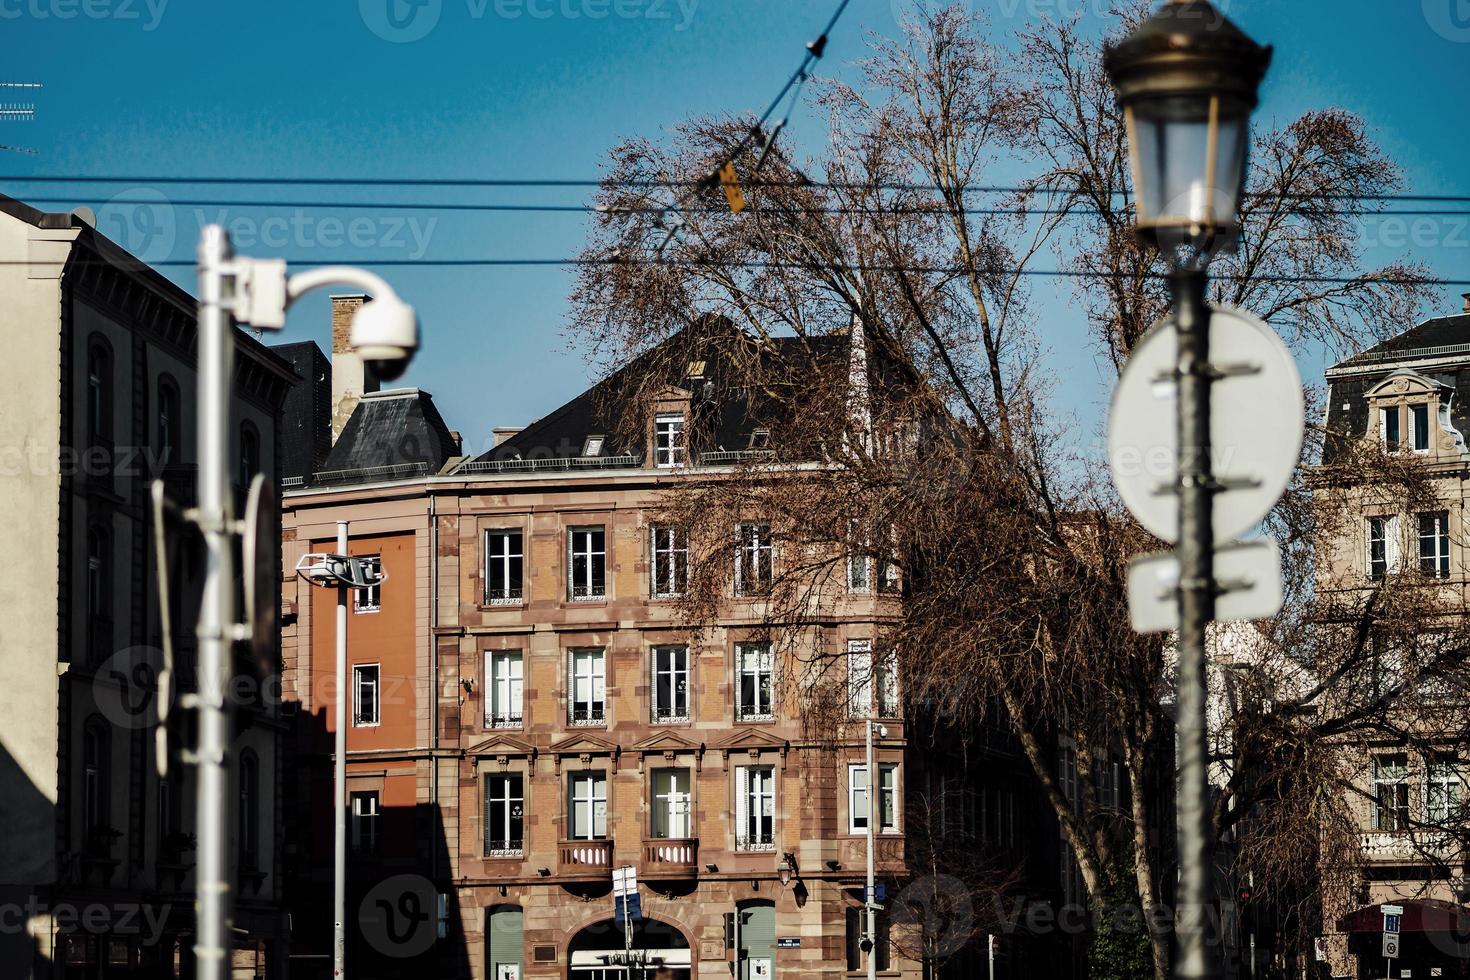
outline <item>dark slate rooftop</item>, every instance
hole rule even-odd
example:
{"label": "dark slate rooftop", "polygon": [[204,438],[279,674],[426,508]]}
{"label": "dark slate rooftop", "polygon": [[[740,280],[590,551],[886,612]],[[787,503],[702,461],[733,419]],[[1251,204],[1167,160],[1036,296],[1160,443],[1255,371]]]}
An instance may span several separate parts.
{"label": "dark slate rooftop", "polygon": [[428,393],[415,388],[400,388],[365,394],[344,427],[321,469],[310,482],[316,485],[332,483],[364,483],[436,474],[458,453],[454,439]]}

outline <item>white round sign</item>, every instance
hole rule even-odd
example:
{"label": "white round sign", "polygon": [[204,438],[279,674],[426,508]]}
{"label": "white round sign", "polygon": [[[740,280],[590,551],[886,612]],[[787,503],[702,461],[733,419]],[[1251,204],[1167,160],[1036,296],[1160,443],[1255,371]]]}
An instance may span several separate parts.
{"label": "white round sign", "polygon": [[[1218,543],[1236,538],[1259,523],[1278,500],[1298,462],[1304,430],[1305,403],[1300,377],[1290,352],[1268,325],[1253,315],[1229,308],[1211,307],[1209,362],[1227,375],[1211,384],[1212,474],[1226,487],[1213,496],[1213,529]],[[1122,374],[1110,407],[1107,437],[1109,461],[1115,483],[1126,505],[1145,528],[1168,543],[1178,538],[1177,385],[1174,379],[1177,345],[1173,320],[1167,317],[1156,324],[1137,347]]]}

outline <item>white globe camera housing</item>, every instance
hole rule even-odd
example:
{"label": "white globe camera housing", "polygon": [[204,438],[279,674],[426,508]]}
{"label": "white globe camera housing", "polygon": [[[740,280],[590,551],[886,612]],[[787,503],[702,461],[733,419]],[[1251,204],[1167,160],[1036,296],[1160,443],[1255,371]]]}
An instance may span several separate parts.
{"label": "white globe camera housing", "polygon": [[419,346],[417,317],[413,308],[390,293],[371,300],[358,309],[354,315],[350,333],[350,343],[370,371],[378,378],[391,381],[401,377]]}

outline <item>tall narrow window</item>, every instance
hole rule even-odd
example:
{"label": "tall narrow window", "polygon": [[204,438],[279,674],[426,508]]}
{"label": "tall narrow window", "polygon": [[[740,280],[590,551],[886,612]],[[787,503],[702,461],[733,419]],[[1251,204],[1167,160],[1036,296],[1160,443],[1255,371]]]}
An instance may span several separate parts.
{"label": "tall narrow window", "polygon": [[380,721],[380,668],[378,664],[362,664],[353,666],[353,725],[361,727],[369,727],[378,725]]}
{"label": "tall narrow window", "polygon": [[578,840],[602,839],[606,837],[607,786],[605,774],[600,771],[569,773],[569,839]]}
{"label": "tall narrow window", "polygon": [[847,559],[847,588],[850,593],[865,593],[870,591],[871,571],[871,558],[866,555],[850,555]]}
{"label": "tall narrow window", "polygon": [[486,856],[519,856],[523,850],[524,800],[522,775],[518,773],[498,773],[485,776],[484,784],[484,852]]}
{"label": "tall narrow window", "polygon": [[239,449],[240,453],[238,483],[239,487],[249,487],[255,474],[259,473],[261,468],[261,455],[258,431],[248,422],[241,425],[239,436]]}
{"label": "tall narrow window", "polygon": [[600,649],[572,650],[569,659],[569,722],[573,725],[605,725],[605,690],[604,651]]}
{"label": "tall narrow window", "polygon": [[523,535],[521,529],[494,529],[486,531],[485,546],[486,559],[485,578],[485,604],[513,604],[523,600],[523,574],[524,568]]}
{"label": "tall narrow window", "polygon": [[759,595],[769,591],[772,581],[772,559],[773,551],[770,525],[761,523],[741,523],[738,527],[737,537],[738,543],[736,559],[735,582],[736,593],[740,595]]}
{"label": "tall narrow window", "polygon": [[99,340],[89,348],[87,363],[87,418],[89,445],[103,445],[110,438],[109,425],[111,376],[109,355]]}
{"label": "tall narrow window", "polygon": [[93,619],[105,618],[110,611],[110,603],[108,593],[108,576],[109,552],[106,532],[93,526],[88,532],[87,541],[88,550],[87,565],[87,609],[89,617]]}
{"label": "tall narrow window", "polygon": [[523,656],[521,651],[488,651],[486,655],[485,689],[487,693],[485,704],[485,728],[521,728],[523,721]]}
{"label": "tall narrow window", "polygon": [[682,465],[685,461],[684,426],[684,418],[682,414],[672,413],[660,413],[655,420],[655,462],[658,467],[673,467]]}
{"label": "tall narrow window", "polygon": [[574,600],[600,599],[606,596],[606,565],[605,530],[603,526],[572,528],[569,533],[569,597]]}
{"label": "tall narrow window", "polygon": [[1407,775],[1407,758],[1403,753],[1376,757],[1374,761],[1374,789],[1373,830],[1387,832],[1401,832],[1409,830],[1409,785]]}
{"label": "tall narrow window", "polygon": [[[897,832],[897,815],[896,796],[898,772],[897,764],[881,763],[877,766],[880,782],[880,791],[878,799],[878,821],[877,828],[880,833]],[[868,825],[868,793],[869,783],[865,764],[849,764],[849,812],[851,833],[865,833]]]}
{"label": "tall narrow window", "polygon": [[658,839],[691,837],[691,822],[690,813],[691,803],[689,770],[681,767],[654,770],[652,782],[653,836]]}
{"label": "tall narrow window", "polygon": [[352,852],[356,855],[368,856],[377,854],[379,837],[380,795],[377,791],[350,792],[351,820],[349,842]]}
{"label": "tall narrow window", "polygon": [[1401,449],[1401,435],[1400,424],[1401,412],[1399,406],[1381,408],[1379,413],[1381,438],[1386,449],[1392,452]]}
{"label": "tall narrow window", "polygon": [[889,649],[878,654],[873,665],[873,684],[876,695],[876,716],[882,718],[896,718],[899,714],[897,650]]}
{"label": "tall narrow window", "polygon": [[1398,521],[1396,517],[1380,516],[1367,518],[1367,563],[1368,577],[1372,580],[1379,580],[1398,570]]}
{"label": "tall narrow window", "polygon": [[1453,821],[1458,823],[1462,816],[1459,803],[1460,781],[1454,761],[1441,759],[1432,761],[1428,764],[1425,797],[1426,821],[1441,828]]}
{"label": "tall narrow window", "polygon": [[1429,406],[1424,403],[1409,405],[1411,428],[1412,448],[1417,452],[1423,452],[1428,451],[1430,444],[1429,421]]}
{"label": "tall narrow window", "polygon": [[854,639],[848,642],[848,677],[849,713],[852,718],[867,718],[872,716],[873,700],[873,659],[872,640]]}
{"label": "tall narrow window", "polygon": [[259,766],[255,754],[247,750],[240,755],[239,768],[239,807],[237,821],[238,864],[243,869],[255,869],[259,867]]}
{"label": "tall narrow window", "polygon": [[1448,513],[1443,511],[1418,514],[1419,563],[1422,572],[1433,577],[1446,578],[1450,573]]}
{"label": "tall narrow window", "polygon": [[688,552],[686,534],[683,528],[671,525],[654,525],[651,529],[651,595],[656,598],[675,597],[683,594],[686,589]]}
{"label": "tall narrow window", "polygon": [[737,689],[736,718],[741,721],[753,721],[772,720],[774,716],[774,666],[770,645],[763,644],[742,644],[737,647]]}
{"label": "tall narrow window", "polygon": [[736,849],[746,851],[763,851],[774,850],[774,768],[769,766],[736,766]]}
{"label": "tall narrow window", "polygon": [[100,722],[87,725],[83,734],[83,777],[82,810],[85,831],[90,833],[107,827],[109,819],[108,795],[109,791],[109,771],[108,762],[109,740],[100,723]]}
{"label": "tall narrow window", "polygon": [[689,663],[687,646],[661,646],[653,648],[651,659],[651,696],[652,722],[687,722],[689,718]]}
{"label": "tall narrow window", "polygon": [[354,613],[376,613],[380,611],[382,587],[381,583],[382,563],[380,555],[368,555],[359,559],[365,573],[374,584],[364,588],[353,590]]}
{"label": "tall narrow window", "polygon": [[157,447],[159,454],[159,462],[165,465],[175,462],[175,455],[181,442],[178,429],[181,420],[178,388],[169,377],[161,377],[158,382],[157,397]]}

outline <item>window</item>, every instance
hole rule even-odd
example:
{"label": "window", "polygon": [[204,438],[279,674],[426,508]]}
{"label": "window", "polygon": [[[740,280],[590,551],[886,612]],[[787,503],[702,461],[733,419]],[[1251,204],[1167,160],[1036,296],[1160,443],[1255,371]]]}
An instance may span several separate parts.
{"label": "window", "polygon": [[520,529],[494,529],[486,531],[485,542],[486,563],[485,574],[485,604],[511,604],[520,602],[523,598],[523,573],[524,569],[523,534]]}
{"label": "window", "polygon": [[742,644],[737,647],[737,685],[736,718],[741,721],[774,720],[774,682],[773,657],[769,644]]}
{"label": "window", "polygon": [[237,824],[238,864],[241,869],[257,869],[259,860],[259,768],[257,759],[252,751],[241,752],[239,766],[239,792]]}
{"label": "window", "polygon": [[1402,645],[1375,632],[1368,639],[1373,671],[1372,688],[1374,697],[1392,696],[1404,682],[1404,662]]}
{"label": "window", "polygon": [[[854,834],[866,833],[868,822],[868,778],[865,764],[849,764],[848,796],[850,832]],[[881,763],[877,767],[880,779],[880,791],[878,799],[878,832],[883,833],[897,832],[896,796],[898,772],[897,764]]]}
{"label": "window", "polygon": [[1374,761],[1374,790],[1373,827],[1374,831],[1397,832],[1409,830],[1409,785],[1407,775],[1407,760],[1405,755],[1397,754],[1377,757]]}
{"label": "window", "polygon": [[606,837],[607,786],[605,774],[601,772],[581,772],[568,774],[570,807],[569,820],[570,839],[577,840],[600,839]]}
{"label": "window", "polygon": [[[875,676],[872,641],[865,639],[853,639],[848,641],[848,673],[849,715],[853,718],[872,718],[874,681],[878,679],[880,687],[885,687],[881,677]],[[887,662],[886,656],[882,659]]]}
{"label": "window", "polygon": [[157,784],[157,827],[159,850],[162,851],[169,846],[171,836],[178,830],[178,821],[174,806],[175,797],[173,783],[167,778],[161,778]]}
{"label": "window", "polygon": [[1398,451],[1401,447],[1400,418],[1401,414],[1398,406],[1380,408],[1380,432],[1384,446],[1390,451]]}
{"label": "window", "polygon": [[486,655],[485,698],[485,728],[521,728],[523,720],[523,656],[521,651],[488,651]]}
{"label": "window", "polygon": [[[848,972],[861,972],[865,967],[861,944],[867,933],[867,914],[865,909],[859,906],[847,906],[846,911],[846,965]],[[877,972],[890,971],[890,933],[888,917],[883,910],[875,913],[875,932],[872,955],[876,958],[874,965]]]}
{"label": "window", "polygon": [[584,443],[582,455],[585,457],[596,457],[601,455],[602,449],[606,438],[602,434],[588,435]]}
{"label": "window", "polygon": [[1442,826],[1452,821],[1459,822],[1461,818],[1459,799],[1460,780],[1453,760],[1434,760],[1428,764],[1425,795],[1426,821],[1431,824]]}
{"label": "window", "polygon": [[877,718],[895,718],[899,716],[897,662],[897,653],[894,649],[880,652],[874,666],[874,679],[877,696]]}
{"label": "window", "polygon": [[574,600],[600,599],[606,596],[606,568],[605,529],[601,526],[574,528],[569,531],[569,597]]}
{"label": "window", "polygon": [[379,831],[380,799],[378,791],[350,792],[351,822],[349,832],[349,842],[352,853],[356,855],[375,855],[378,851]]}
{"label": "window", "polygon": [[243,423],[240,429],[239,440],[239,449],[240,453],[238,483],[240,487],[248,488],[254,476],[260,472],[261,462],[259,436],[254,426],[249,423]]}
{"label": "window", "polygon": [[682,594],[686,589],[688,555],[687,534],[683,528],[670,525],[654,525],[651,529],[651,575],[650,594],[654,597],[674,597]]}
{"label": "window", "polygon": [[99,720],[88,725],[83,732],[83,776],[82,813],[85,831],[89,833],[107,827],[109,820],[109,767],[108,763],[109,739]]}
{"label": "window", "polygon": [[1421,571],[1427,575],[1439,578],[1447,578],[1450,572],[1449,553],[1448,513],[1443,511],[1418,514],[1419,563]]}
{"label": "window", "polygon": [[106,348],[99,339],[91,345],[88,352],[87,369],[87,419],[89,444],[98,445],[109,439],[111,383],[110,358]]}
{"label": "window", "polygon": [[1411,427],[1412,447],[1415,452],[1427,452],[1430,448],[1429,425],[1429,406],[1425,403],[1409,405]]}
{"label": "window", "polygon": [[1367,518],[1367,561],[1368,577],[1372,580],[1380,580],[1388,574],[1398,571],[1398,521],[1396,517],[1379,516]]}
{"label": "window", "polygon": [[498,773],[485,776],[484,784],[483,816],[484,834],[484,852],[486,856],[519,856],[523,850],[524,803],[523,776],[518,773]]}
{"label": "window", "polygon": [[899,567],[894,561],[883,559],[877,562],[877,580],[878,592],[887,594],[898,592],[900,588]]}
{"label": "window", "polygon": [[380,555],[360,556],[359,561],[367,578],[375,583],[367,587],[353,590],[355,613],[378,613],[381,608],[381,588],[382,564]]}
{"label": "window", "polygon": [[106,532],[98,527],[89,528],[87,539],[88,556],[87,561],[87,612],[91,619],[105,618],[110,610],[110,602],[108,592],[108,576],[109,552]]}
{"label": "window", "polygon": [[752,431],[749,440],[749,449],[756,451],[765,451],[770,449],[771,441],[771,431],[767,428],[757,428]]}
{"label": "window", "polygon": [[160,377],[157,389],[157,448],[159,452],[159,463],[168,464],[175,461],[175,454],[181,444],[179,429],[181,419],[178,387],[168,377]]}
{"label": "window", "polygon": [[687,722],[689,718],[689,668],[687,646],[661,646],[653,648],[651,662],[652,673],[651,694],[652,720],[656,722]]}
{"label": "window", "polygon": [[573,650],[569,657],[569,720],[572,725],[605,725],[604,704],[605,692],[604,651],[600,649]]}
{"label": "window", "polygon": [[870,573],[871,559],[865,555],[850,555],[847,560],[847,590],[852,593],[867,593],[870,589]]}
{"label": "window", "polygon": [[685,461],[686,451],[684,443],[684,418],[682,414],[662,413],[655,418],[655,465],[663,468],[681,466]]}
{"label": "window", "polygon": [[654,770],[652,783],[653,799],[653,837],[661,839],[674,838],[686,838],[691,836],[691,803],[689,770],[682,768],[667,768]]}
{"label": "window", "polygon": [[353,726],[366,727],[378,725],[380,720],[380,669],[378,664],[366,664],[353,666]]}
{"label": "window", "polygon": [[736,849],[744,851],[774,851],[774,769],[769,766],[736,766]]}
{"label": "window", "polygon": [[769,524],[741,523],[737,530],[738,543],[736,560],[735,583],[736,593],[740,595],[757,595],[769,591],[772,579],[772,539]]}

